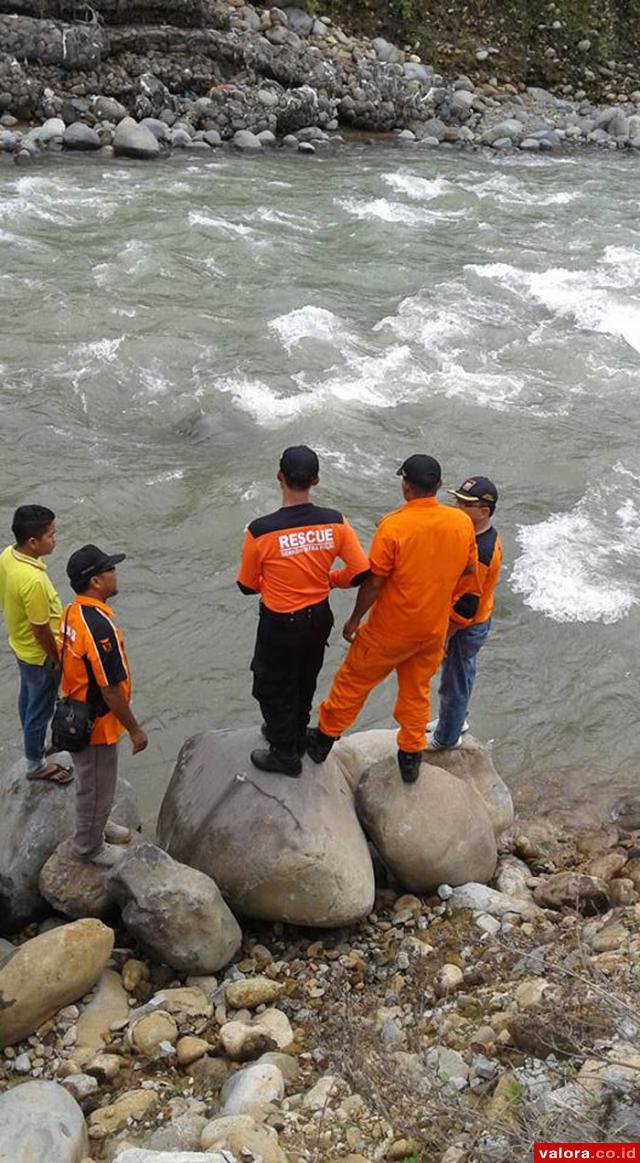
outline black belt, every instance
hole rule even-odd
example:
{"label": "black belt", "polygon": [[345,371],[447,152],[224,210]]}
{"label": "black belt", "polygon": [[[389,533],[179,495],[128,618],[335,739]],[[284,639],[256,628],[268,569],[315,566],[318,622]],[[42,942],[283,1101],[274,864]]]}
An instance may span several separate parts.
{"label": "black belt", "polygon": [[298,610],[290,612],[276,612],[271,610],[261,602],[260,606],[260,616],[277,622],[292,623],[312,618],[315,612],[329,608],[328,597],[320,602],[310,605]]}

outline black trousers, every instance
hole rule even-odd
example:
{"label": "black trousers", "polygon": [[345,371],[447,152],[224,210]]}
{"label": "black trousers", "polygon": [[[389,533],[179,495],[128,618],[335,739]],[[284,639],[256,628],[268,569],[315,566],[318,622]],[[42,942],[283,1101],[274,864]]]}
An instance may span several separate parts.
{"label": "black trousers", "polygon": [[254,656],[251,665],[253,676],[253,695],[259,703],[265,724],[268,741],[277,750],[287,753],[295,752],[298,741],[304,737],[309,722],[312,703],[328,640],[334,621],[329,604],[327,600],[291,614],[274,613],[261,604]]}

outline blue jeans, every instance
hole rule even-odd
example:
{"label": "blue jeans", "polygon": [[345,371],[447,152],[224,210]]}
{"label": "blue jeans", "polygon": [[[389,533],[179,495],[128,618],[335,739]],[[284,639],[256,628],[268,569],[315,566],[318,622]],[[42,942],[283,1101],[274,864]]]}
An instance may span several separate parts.
{"label": "blue jeans", "polygon": [[58,681],[58,675],[49,659],[41,665],[27,663],[17,659],[20,672],[20,686],[18,708],[24,736],[24,747],[28,771],[35,771],[44,765],[45,737],[47,727],[53,713]]}
{"label": "blue jeans", "polygon": [[491,624],[491,617],[487,621],[463,628],[456,632],[449,641],[441,671],[439,718],[434,734],[435,741],[446,746],[454,745],[459,739],[467,712],[476,673],[477,655],[488,635]]}

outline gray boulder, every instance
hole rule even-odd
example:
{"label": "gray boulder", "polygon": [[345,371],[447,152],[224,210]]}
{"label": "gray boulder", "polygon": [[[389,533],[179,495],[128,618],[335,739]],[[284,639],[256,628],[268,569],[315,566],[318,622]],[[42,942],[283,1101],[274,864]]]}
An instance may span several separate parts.
{"label": "gray boulder", "polygon": [[119,123],[114,134],[113,145],[115,155],[146,160],[157,158],[160,152],[160,144],[152,132],[142,124],[137,124],[132,118],[126,117]]}
{"label": "gray boulder", "polygon": [[410,80],[416,80],[425,85],[431,83],[433,76],[433,70],[428,68],[421,63],[409,61],[403,65],[403,71],[405,76]]}
{"label": "gray boulder", "polygon": [[111,893],[107,884],[107,870],[73,855],[71,847],[71,840],[67,839],[60,844],[45,863],[39,875],[39,887],[41,895],[57,912],[75,919],[86,917],[102,917],[108,912],[113,902]]}
{"label": "gray boulder", "polygon": [[495,124],[484,131],[481,139],[483,144],[488,145],[494,145],[501,141],[508,140],[514,144],[518,144],[524,135],[524,129],[521,122],[512,118]]}
{"label": "gray boulder", "polygon": [[[45,907],[38,885],[40,870],[59,844],[73,832],[75,816],[75,782],[63,786],[41,781],[26,780],[24,761],[20,761],[0,777],[0,797],[4,806],[0,817],[0,914],[3,930],[10,932],[41,915]],[[128,783],[119,780],[112,818],[135,829],[141,823]],[[66,753],[63,757],[68,764],[72,758]]]}
{"label": "gray boulder", "polygon": [[169,143],[171,140],[171,132],[168,126],[164,121],[157,118],[147,117],[140,121],[140,126],[150,131],[159,143],[165,142]]}
{"label": "gray boulder", "polygon": [[302,9],[295,7],[289,7],[286,12],[288,26],[292,31],[301,36],[308,36],[312,31],[314,23],[314,17]]}
{"label": "gray boulder", "polygon": [[400,778],[395,755],[374,765],[361,778],[356,791],[356,805],[360,821],[383,861],[403,887],[412,892],[430,892],[441,884],[460,885],[469,881],[486,882],[493,876],[497,861],[497,850],[492,824],[483,802],[471,786],[440,768],[423,763],[416,784],[405,785]]}
{"label": "gray boulder", "polygon": [[189,134],[184,129],[178,128],[173,128],[171,132],[171,144],[173,148],[186,148],[192,145],[192,140]]}
{"label": "gray boulder", "polygon": [[102,144],[101,140],[97,132],[91,127],[81,122],[76,122],[71,125],[66,127],[63,137],[63,144],[66,149],[77,150],[92,150],[99,149]]}
{"label": "gray boulder", "polygon": [[73,1097],[60,1084],[49,1081],[28,1081],[7,1091],[0,1096],[0,1159],[9,1163],[79,1163],[88,1155],[88,1141],[83,1112]]}
{"label": "gray boulder", "polygon": [[382,37],[377,37],[372,40],[371,44],[378,60],[384,63],[404,63],[404,54],[395,46]]}
{"label": "gray boulder", "polygon": [[39,141],[44,144],[48,144],[51,141],[63,137],[65,130],[65,123],[61,118],[53,117],[46,120],[37,132]]}
{"label": "gray boulder", "polygon": [[251,765],[249,751],[264,744],[257,729],[212,732],[191,738],[183,747],[162,804],[157,829],[158,843],[176,859],[202,871],[215,880],[233,912],[270,920],[328,928],[353,922],[371,912],[374,896],[373,868],[366,841],[356,817],[351,790],[339,764],[332,757],[320,767],[304,759],[302,777],[295,779],[260,772]]}
{"label": "gray boulder", "polygon": [[127,116],[127,112],[124,106],[119,102],[113,98],[102,96],[98,96],[95,101],[93,107],[94,116],[99,120],[108,121],[117,124]]}
{"label": "gray boulder", "polygon": [[203,873],[173,860],[167,853],[151,844],[143,844],[135,847],[110,873],[109,884],[121,908],[124,923],[142,946],[164,963],[180,971],[195,974],[210,974],[229,962],[240,946],[243,934],[213,880]]}
{"label": "gray boulder", "polygon": [[247,130],[239,130],[234,135],[232,141],[233,147],[242,152],[261,152],[263,148],[262,143],[256,135]]}
{"label": "gray boulder", "polygon": [[219,132],[216,130],[208,130],[203,133],[202,140],[212,148],[218,148],[222,146],[222,139]]}
{"label": "gray boulder", "polygon": [[0,151],[12,153],[16,149],[20,140],[19,135],[9,130],[2,130],[0,133]]}

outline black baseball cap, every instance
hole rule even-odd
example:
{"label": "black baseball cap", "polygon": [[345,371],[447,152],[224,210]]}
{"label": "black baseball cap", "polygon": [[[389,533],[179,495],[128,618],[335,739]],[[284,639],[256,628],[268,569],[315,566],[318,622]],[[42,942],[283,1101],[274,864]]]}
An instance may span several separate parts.
{"label": "black baseball cap", "polygon": [[72,587],[75,591],[90,579],[93,575],[108,571],[124,560],[126,556],[125,553],[107,554],[96,546],[92,544],[87,544],[72,554],[67,563],[66,571]]}
{"label": "black baseball cap", "polygon": [[492,513],[498,500],[498,491],[494,483],[487,477],[478,475],[467,478],[458,490],[451,489],[447,491],[460,500],[483,503],[489,506]]}
{"label": "black baseball cap", "polygon": [[317,454],[311,449],[304,445],[288,447],[282,454],[279,467],[287,480],[297,484],[308,485],[319,473],[319,462]]}
{"label": "black baseball cap", "polygon": [[441,482],[442,473],[440,464],[434,457],[424,454],[414,454],[407,458],[398,470],[396,475],[401,476],[409,483],[421,487],[426,487],[437,485]]}

